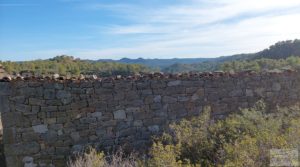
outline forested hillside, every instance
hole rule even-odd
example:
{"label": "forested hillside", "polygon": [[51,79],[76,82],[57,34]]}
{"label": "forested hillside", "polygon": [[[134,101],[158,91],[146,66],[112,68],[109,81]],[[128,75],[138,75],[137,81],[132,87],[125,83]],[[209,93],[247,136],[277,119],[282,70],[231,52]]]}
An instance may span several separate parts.
{"label": "forested hillside", "polygon": [[281,59],[286,58],[292,56],[299,56],[300,58],[300,40],[296,39],[295,40],[291,40],[283,41],[278,42],[268,48],[263,50],[256,53],[240,54],[235,55],[231,56],[224,56],[217,58],[216,58],[218,62],[232,61],[239,60],[252,60],[262,58],[277,59]]}
{"label": "forested hillside", "polygon": [[235,71],[235,72],[248,70],[259,71],[279,69],[285,68],[292,69],[298,69],[300,65],[300,40],[291,40],[279,42],[262,51],[256,53],[244,54],[240,54],[231,56],[221,57],[217,58],[212,61],[209,61],[198,63],[191,64],[177,63],[163,69],[161,71],[174,73],[175,72],[182,72],[195,71],[199,72],[210,71],[220,71],[218,70],[227,71]]}
{"label": "forested hillside", "polygon": [[214,58],[174,59],[130,59],[126,58],[119,60],[112,60],[108,59],[95,61],[89,60],[84,60],[76,59],[71,56],[59,56],[46,60],[40,60],[21,62],[0,62],[5,68],[7,72],[11,74],[18,73],[25,70],[33,71],[38,74],[49,74],[58,73],[62,75],[96,74],[100,76],[119,75],[128,75],[140,72],[149,72],[160,71],[168,73],[178,73],[194,71],[196,72],[219,71],[228,71],[235,72],[248,70],[259,71],[264,71],[278,69],[298,69],[300,66],[300,40],[291,40],[287,41],[279,42],[260,52],[247,54],[241,54],[230,56]]}
{"label": "forested hillside", "polygon": [[148,72],[149,68],[145,66],[137,64],[124,64],[113,62],[98,62],[88,61],[77,59],[71,56],[66,56],[58,56],[51,59],[45,60],[26,61],[22,62],[10,62],[8,61],[4,62],[0,62],[4,67],[6,71],[10,74],[14,74],[19,73],[23,71],[32,71],[36,74],[52,74],[57,73],[61,75],[68,75],[91,74],[96,74],[100,76],[119,75],[128,75],[140,72]]}

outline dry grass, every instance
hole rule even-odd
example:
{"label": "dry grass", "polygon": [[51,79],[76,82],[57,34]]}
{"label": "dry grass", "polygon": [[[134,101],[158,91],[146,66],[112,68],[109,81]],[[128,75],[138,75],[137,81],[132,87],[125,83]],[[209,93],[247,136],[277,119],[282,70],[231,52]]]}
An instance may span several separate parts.
{"label": "dry grass", "polygon": [[68,167],[136,167],[138,166],[138,162],[136,157],[134,154],[126,155],[122,149],[111,155],[105,156],[103,152],[98,153],[95,149],[89,149],[89,151],[88,151],[82,155],[77,155],[74,161],[70,160],[68,163]]}

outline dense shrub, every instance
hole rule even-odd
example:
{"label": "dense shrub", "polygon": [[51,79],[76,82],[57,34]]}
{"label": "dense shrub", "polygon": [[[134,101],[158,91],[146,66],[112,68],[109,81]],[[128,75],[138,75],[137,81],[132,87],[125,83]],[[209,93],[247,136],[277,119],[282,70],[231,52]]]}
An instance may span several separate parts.
{"label": "dense shrub", "polygon": [[[267,113],[263,102],[258,102],[255,107],[248,109],[244,109],[239,113],[230,115],[225,120],[214,121],[210,119],[210,111],[205,111],[200,117],[189,120],[183,120],[178,124],[172,124],[170,127],[171,131],[158,139],[155,143],[165,143],[158,148],[155,144],[151,150],[158,150],[162,148],[174,148],[172,157],[176,157],[176,162],[182,165],[211,166],[268,166],[270,161],[269,152],[270,149],[283,149],[288,148],[293,149],[298,148],[300,141],[300,107],[280,108],[273,112]],[[164,151],[160,155],[155,155],[152,157],[164,157]],[[161,152],[157,151],[155,152],[159,154]]]}

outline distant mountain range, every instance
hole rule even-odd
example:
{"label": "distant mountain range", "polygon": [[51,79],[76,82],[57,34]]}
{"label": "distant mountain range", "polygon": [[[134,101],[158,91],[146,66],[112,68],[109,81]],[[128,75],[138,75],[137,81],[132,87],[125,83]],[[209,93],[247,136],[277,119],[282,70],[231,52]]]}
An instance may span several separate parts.
{"label": "distant mountain range", "polygon": [[214,64],[219,63],[231,61],[242,60],[251,60],[264,58],[273,59],[279,59],[286,58],[293,55],[294,56],[300,56],[300,40],[295,39],[297,40],[294,40],[282,41],[275,44],[266,49],[256,53],[240,54],[238,54],[230,56],[223,56],[215,58],[185,58],[163,59],[145,59],[141,58],[135,59],[124,58],[119,60],[103,59],[98,60],[98,61],[103,62],[115,62],[129,64],[138,64],[145,65],[149,67],[161,69],[169,68],[172,66],[184,65],[186,67],[190,66],[188,65],[195,66],[202,66],[200,65],[204,63],[210,62]]}
{"label": "distant mountain range", "polygon": [[129,64],[139,64],[147,66],[154,68],[162,68],[167,67],[171,65],[179,63],[185,64],[202,63],[200,62],[214,61],[217,59],[213,58],[182,58],[164,59],[145,59],[141,58],[135,59],[125,58],[123,58],[119,60],[105,59],[101,59],[97,61],[102,62],[115,62]]}

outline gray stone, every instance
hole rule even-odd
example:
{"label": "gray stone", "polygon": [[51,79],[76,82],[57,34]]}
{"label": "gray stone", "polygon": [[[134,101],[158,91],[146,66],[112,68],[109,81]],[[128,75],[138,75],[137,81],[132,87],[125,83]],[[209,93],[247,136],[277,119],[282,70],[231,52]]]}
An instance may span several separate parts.
{"label": "gray stone", "polygon": [[30,105],[43,106],[45,102],[45,100],[34,98],[29,98],[29,103]]}
{"label": "gray stone", "polygon": [[153,96],[151,95],[149,95],[145,97],[144,102],[145,104],[149,104],[153,103]]}
{"label": "gray stone", "polygon": [[35,114],[39,112],[40,110],[40,106],[32,106],[31,112],[33,113],[31,114]]}
{"label": "gray stone", "polygon": [[59,90],[56,95],[57,98],[60,99],[71,98],[71,93],[67,91],[63,90]]}
{"label": "gray stone", "polygon": [[3,139],[2,139],[4,144],[12,144],[16,142],[16,128],[4,128],[3,130],[3,134],[6,134],[4,135],[3,135]]}
{"label": "gray stone", "polygon": [[80,118],[80,122],[86,124],[88,124],[96,122],[98,120],[94,117],[83,117],[85,118]]}
{"label": "gray stone", "polygon": [[41,111],[44,112],[51,112],[58,111],[58,107],[56,106],[49,106],[45,107],[41,107]]}
{"label": "gray stone", "polygon": [[122,137],[131,136],[135,134],[136,133],[136,129],[134,128],[126,128],[128,129],[120,130],[117,135],[117,136]]}
{"label": "gray stone", "polygon": [[250,97],[254,96],[254,94],[252,90],[248,89],[246,89],[246,96]]}
{"label": "gray stone", "polygon": [[150,109],[154,110],[161,109],[162,108],[162,104],[160,103],[154,103],[150,105]]}
{"label": "gray stone", "polygon": [[26,88],[22,88],[19,90],[21,94],[27,97],[30,96],[34,96],[35,94],[35,88],[34,88],[24,87]]}
{"label": "gray stone", "polygon": [[134,126],[139,126],[139,127],[143,126],[143,124],[142,120],[138,120],[134,121]]}
{"label": "gray stone", "polygon": [[280,91],[281,90],[281,86],[280,83],[273,83],[272,86],[272,90],[275,91]]}
{"label": "gray stone", "polygon": [[161,97],[162,96],[158,95],[154,97],[153,100],[155,103],[160,103],[161,101]]}
{"label": "gray stone", "polygon": [[195,93],[192,95],[191,100],[194,101],[198,100],[203,98],[205,94],[204,93],[204,89],[202,88],[198,88],[200,89],[197,89]]}
{"label": "gray stone", "polygon": [[102,117],[102,112],[92,112],[94,113],[90,113],[91,118],[92,117],[95,117],[99,119]]}
{"label": "gray stone", "polygon": [[234,97],[238,97],[243,95],[243,91],[239,89],[236,89],[232,91],[229,93],[229,96]]}
{"label": "gray stone", "polygon": [[[10,100],[15,102],[19,104],[24,104],[25,100],[25,96],[21,95],[23,96],[20,96],[10,97]],[[6,98],[8,98],[7,96]]]}
{"label": "gray stone", "polygon": [[195,94],[193,96],[192,94],[191,100],[194,101],[198,100],[200,98],[199,95]]}
{"label": "gray stone", "polygon": [[15,107],[16,111],[21,112],[30,112],[31,110],[31,106],[29,105],[20,104],[16,104]]}
{"label": "gray stone", "polygon": [[70,136],[71,136],[72,140],[76,142],[80,140],[80,137],[79,132],[72,132]]}
{"label": "gray stone", "polygon": [[166,86],[166,82],[158,80],[157,81],[155,80],[156,81],[151,81],[151,88],[155,89],[160,88],[165,88]]}
{"label": "gray stone", "polygon": [[183,102],[184,101],[188,101],[189,99],[189,97],[183,96],[179,96],[178,95],[177,100]]}
{"label": "gray stone", "polygon": [[99,129],[97,130],[96,131],[96,135],[99,137],[101,137],[105,135],[106,134],[106,130],[104,129]]}
{"label": "gray stone", "polygon": [[157,125],[151,125],[153,126],[148,126],[148,130],[151,132],[156,133],[159,131],[159,126]]}
{"label": "gray stone", "polygon": [[176,86],[181,84],[181,80],[175,80],[177,81],[172,81],[168,82],[168,84],[166,85],[171,86]]}
{"label": "gray stone", "polygon": [[172,97],[168,96],[164,96],[162,99],[162,102],[165,103],[173,103],[177,102],[177,98]]}
{"label": "gray stone", "polygon": [[11,87],[9,83],[7,82],[0,82],[0,96],[5,95],[10,95],[11,91]]}
{"label": "gray stone", "polygon": [[35,133],[45,133],[49,130],[48,129],[47,125],[46,125],[40,124],[42,125],[38,125],[32,126],[32,127]]}
{"label": "gray stone", "polygon": [[72,145],[71,152],[74,154],[79,153],[83,151],[84,147],[85,146],[79,145],[74,145],[73,147]]}
{"label": "gray stone", "polygon": [[38,134],[33,132],[25,132],[27,133],[23,133],[22,136],[22,140],[26,142],[37,141],[38,139]]}
{"label": "gray stone", "polygon": [[9,100],[7,96],[1,96],[0,94],[0,113],[9,112],[10,111],[9,104]]}
{"label": "gray stone", "polygon": [[55,106],[61,106],[62,104],[61,100],[55,99],[53,100],[47,100],[45,101],[46,105]]}
{"label": "gray stone", "polygon": [[68,155],[70,151],[70,148],[68,147],[56,147],[55,149],[55,153],[58,155]]}
{"label": "gray stone", "polygon": [[38,165],[33,162],[33,159],[34,161],[33,157],[25,156],[22,160],[23,164],[24,162],[24,167],[35,167]]}
{"label": "gray stone", "polygon": [[126,114],[124,110],[118,110],[114,112],[114,119],[126,119]]}
{"label": "gray stone", "polygon": [[254,91],[256,94],[262,97],[264,96],[264,93],[265,89],[263,88],[256,88]]}
{"label": "gray stone", "polygon": [[63,135],[63,131],[61,129],[57,131],[58,136],[59,136]]}
{"label": "gray stone", "polygon": [[44,92],[44,98],[47,99],[55,99],[55,90],[53,89],[45,89]]}
{"label": "gray stone", "polygon": [[1,113],[3,127],[6,128],[13,127],[11,126],[16,126],[22,124],[23,118],[22,114],[19,112],[7,112],[5,113]]}
{"label": "gray stone", "polygon": [[30,155],[38,153],[40,150],[40,145],[36,142],[23,143],[25,142],[21,143],[5,145],[5,155],[9,156],[12,155]]}

